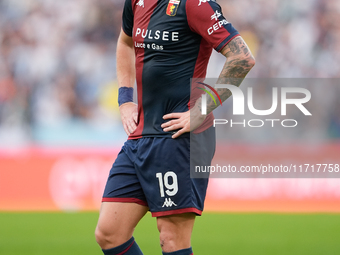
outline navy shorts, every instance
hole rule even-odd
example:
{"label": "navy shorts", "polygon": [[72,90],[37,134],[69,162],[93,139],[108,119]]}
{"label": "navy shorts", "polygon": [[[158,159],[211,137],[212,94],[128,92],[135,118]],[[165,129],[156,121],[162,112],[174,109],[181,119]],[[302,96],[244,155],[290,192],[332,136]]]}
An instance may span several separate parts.
{"label": "navy shorts", "polygon": [[[106,185],[102,201],[105,202],[132,202],[147,206],[151,212],[153,217],[155,217],[192,212],[198,215],[202,215],[208,182],[208,178],[190,178],[190,144],[195,144],[191,150],[198,149],[197,144],[205,145],[210,143],[209,153],[201,158],[201,165],[210,165],[215,151],[215,129],[212,127],[201,133],[190,137],[189,135],[175,139],[164,137],[146,137],[134,140],[130,140],[126,141],[112,167]],[[191,141],[195,138],[195,142]]]}

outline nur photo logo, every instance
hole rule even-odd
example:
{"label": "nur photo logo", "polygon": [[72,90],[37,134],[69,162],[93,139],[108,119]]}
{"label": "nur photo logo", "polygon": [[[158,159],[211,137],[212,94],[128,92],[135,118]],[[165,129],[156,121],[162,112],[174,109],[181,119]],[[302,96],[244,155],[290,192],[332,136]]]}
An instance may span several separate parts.
{"label": "nur photo logo", "polygon": [[251,127],[257,128],[262,127],[268,122],[273,128],[277,122],[280,122],[282,127],[296,127],[299,122],[295,119],[287,119],[269,118],[272,114],[278,115],[277,112],[280,104],[280,116],[287,116],[287,106],[295,107],[305,116],[312,116],[312,114],[305,105],[310,101],[312,96],[310,91],[306,88],[294,87],[271,87],[271,104],[270,108],[264,109],[257,109],[254,105],[255,98],[253,87],[248,87],[245,94],[238,86],[227,84],[217,84],[213,87],[205,83],[199,82],[197,83],[201,84],[212,91],[198,87],[200,89],[207,92],[201,96],[201,115],[207,115],[207,108],[208,96],[211,98],[216,106],[218,105],[215,96],[222,106],[222,101],[218,91],[220,89],[229,90],[232,95],[233,101],[232,107],[234,116],[245,116],[247,111],[256,116],[267,116],[268,118],[251,119],[239,121],[223,119],[214,119],[214,128],[217,125],[223,125],[230,124],[230,127],[236,126]]}

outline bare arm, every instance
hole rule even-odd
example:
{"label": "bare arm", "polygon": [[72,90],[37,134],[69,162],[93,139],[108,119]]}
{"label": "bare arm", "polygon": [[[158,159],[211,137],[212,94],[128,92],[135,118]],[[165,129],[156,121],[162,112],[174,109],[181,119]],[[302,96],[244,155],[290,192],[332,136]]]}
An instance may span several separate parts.
{"label": "bare arm", "polygon": [[[237,86],[240,86],[243,80],[255,64],[255,60],[248,47],[241,36],[235,38],[224,47],[221,52],[227,59],[217,82],[219,84],[229,84]],[[223,103],[227,99],[232,95],[229,89],[216,89]],[[212,98],[208,97],[207,106],[207,113],[211,112],[217,107],[213,101]],[[201,99],[196,103],[200,106]]]}
{"label": "bare arm", "polygon": [[132,37],[127,36],[123,31],[122,29],[117,43],[116,59],[117,57],[117,74],[119,87],[132,87],[134,86],[135,78],[135,56],[133,42]]}
{"label": "bare arm", "polygon": [[[229,84],[239,86],[248,73],[255,64],[255,60],[243,39],[240,36],[235,38],[224,47],[221,52],[227,59],[218,80],[217,84]],[[202,124],[206,116],[201,114],[201,104],[202,100],[198,99],[194,107],[190,111],[183,113],[174,113],[168,114],[163,117],[165,119],[177,119],[166,122],[162,126],[163,130],[167,132],[178,129],[181,129],[171,137],[176,138],[184,133],[192,131]],[[223,102],[231,96],[231,92],[227,89],[217,89],[218,94]],[[209,113],[219,106],[219,104],[215,105],[215,102],[209,97],[207,97],[207,113]]]}
{"label": "bare arm", "polygon": [[[117,73],[118,83],[119,87],[134,87],[136,77],[135,68],[135,55],[132,37],[130,37],[121,30],[120,36],[119,36],[117,44],[117,50],[116,54],[117,60]],[[129,135],[135,131],[137,127],[138,114],[137,105],[132,102],[128,102],[123,104],[119,107],[122,121],[125,132]]]}

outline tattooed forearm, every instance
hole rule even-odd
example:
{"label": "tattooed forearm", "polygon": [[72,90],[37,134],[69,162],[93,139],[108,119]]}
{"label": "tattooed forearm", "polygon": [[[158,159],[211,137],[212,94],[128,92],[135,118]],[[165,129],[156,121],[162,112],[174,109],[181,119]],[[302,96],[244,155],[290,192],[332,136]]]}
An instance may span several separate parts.
{"label": "tattooed forearm", "polygon": [[[236,37],[222,50],[222,54],[226,56],[227,60],[224,66],[219,78],[217,82],[219,84],[228,84],[238,86],[242,83],[243,80],[254,65],[255,61],[248,47],[244,41],[241,37]],[[232,95],[229,89],[217,89],[217,91],[222,101],[222,102],[229,98]],[[213,98],[208,97],[207,106],[207,112],[209,113],[217,107],[212,99]]]}

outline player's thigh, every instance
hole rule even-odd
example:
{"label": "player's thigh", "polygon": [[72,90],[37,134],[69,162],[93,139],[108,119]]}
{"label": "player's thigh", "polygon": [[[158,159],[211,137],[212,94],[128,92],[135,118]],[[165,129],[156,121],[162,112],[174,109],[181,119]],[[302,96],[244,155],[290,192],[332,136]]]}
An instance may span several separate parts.
{"label": "player's thigh", "polygon": [[101,206],[99,218],[96,230],[96,236],[98,242],[107,243],[113,247],[122,244],[127,241],[132,237],[134,229],[138,223],[146,213],[148,211],[148,207],[135,203],[106,202],[103,202]]}
{"label": "player's thigh", "polygon": [[189,248],[191,245],[191,237],[194,225],[196,215],[193,213],[186,213],[182,214],[178,214],[166,216],[157,217],[157,226],[160,233],[160,237],[161,245],[164,251],[169,252]]}

